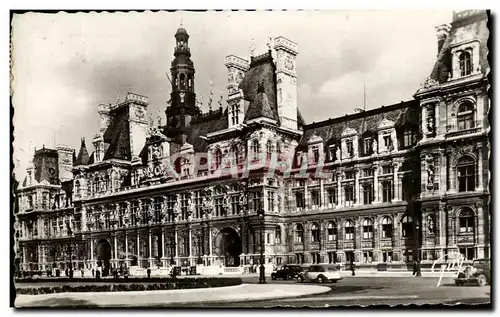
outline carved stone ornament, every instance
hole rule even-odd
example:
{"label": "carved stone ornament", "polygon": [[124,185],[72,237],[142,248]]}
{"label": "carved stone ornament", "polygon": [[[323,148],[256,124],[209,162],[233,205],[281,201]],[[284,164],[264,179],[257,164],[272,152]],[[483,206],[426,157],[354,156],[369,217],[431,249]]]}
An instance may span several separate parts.
{"label": "carved stone ornament", "polygon": [[191,215],[192,215],[195,211],[196,206],[191,198],[191,196],[188,200],[188,214]]}
{"label": "carved stone ornament", "polygon": [[372,149],[373,153],[377,153],[378,149],[377,145],[378,145],[376,140],[374,139],[372,143]]}
{"label": "carved stone ornament", "polygon": [[430,215],[428,215],[426,219],[427,225],[427,227],[429,234],[434,234],[435,230],[435,224],[432,216]]}
{"label": "carved stone ornament", "polygon": [[435,80],[431,78],[427,78],[421,86],[422,88],[426,89],[439,85],[439,83]]}
{"label": "carved stone ornament", "polygon": [[337,147],[336,151],[335,155],[336,153],[336,160],[340,160],[341,156],[341,151],[339,147]]}

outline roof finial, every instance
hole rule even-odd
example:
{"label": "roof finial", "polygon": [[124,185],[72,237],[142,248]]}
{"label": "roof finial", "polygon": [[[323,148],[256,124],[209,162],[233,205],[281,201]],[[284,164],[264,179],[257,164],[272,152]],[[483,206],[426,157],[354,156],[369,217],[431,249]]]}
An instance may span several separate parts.
{"label": "roof finial", "polygon": [[116,105],[118,105],[120,101],[120,98],[118,90],[116,93]]}
{"label": "roof finial", "polygon": [[157,110],[157,120],[158,128],[160,128],[162,124],[162,121],[161,112],[159,108]]}
{"label": "roof finial", "polygon": [[267,46],[269,51],[273,50],[272,49],[272,46],[274,42],[271,32],[269,30],[269,34],[267,42]]}
{"label": "roof finial", "polygon": [[183,26],[183,19],[181,15],[180,22],[180,28],[184,27]]}
{"label": "roof finial", "polygon": [[250,48],[250,57],[254,57],[255,51],[255,47],[254,40],[252,37],[252,42]]}

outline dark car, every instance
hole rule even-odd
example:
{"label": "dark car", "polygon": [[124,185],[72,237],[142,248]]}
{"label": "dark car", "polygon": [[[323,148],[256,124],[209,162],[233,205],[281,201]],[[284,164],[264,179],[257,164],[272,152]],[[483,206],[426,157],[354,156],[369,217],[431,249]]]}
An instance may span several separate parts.
{"label": "dark car", "polygon": [[464,271],[459,273],[455,279],[455,283],[457,286],[461,286],[465,284],[470,282],[475,283],[480,286],[484,286],[491,283],[491,268],[489,259],[478,259],[473,261],[472,266],[466,266]]}
{"label": "dark car", "polygon": [[277,270],[273,272],[272,272],[271,276],[272,280],[276,280],[277,278],[281,278],[285,280],[293,279],[297,277],[300,272],[302,271],[302,267],[299,265],[284,265]]}

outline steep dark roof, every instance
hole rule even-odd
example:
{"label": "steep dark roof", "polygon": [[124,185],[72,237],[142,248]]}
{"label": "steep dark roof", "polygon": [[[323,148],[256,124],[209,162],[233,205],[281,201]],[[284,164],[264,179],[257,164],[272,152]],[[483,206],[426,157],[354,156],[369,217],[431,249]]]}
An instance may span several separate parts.
{"label": "steep dark roof", "polygon": [[75,166],[81,165],[85,165],[89,164],[89,156],[88,152],[86,148],[85,142],[85,138],[82,138],[81,141],[81,146],[78,155],[75,160],[74,165]]}
{"label": "steep dark roof", "polygon": [[418,126],[418,102],[413,100],[390,106],[376,109],[343,117],[340,117],[304,126],[304,133],[299,145],[302,147],[306,146],[309,138],[314,134],[320,136],[327,144],[341,139],[342,132],[347,128],[355,129],[359,136],[369,132],[376,132],[379,124],[385,118],[394,122],[396,129],[406,125],[414,126]]}
{"label": "steep dark roof", "polygon": [[489,66],[487,58],[487,54],[488,50],[487,43],[489,31],[485,24],[487,19],[486,11],[479,11],[465,18],[457,18],[451,25],[451,29],[437,57],[437,60],[429,77],[434,80],[440,83],[447,82],[449,73],[452,71],[452,66],[451,43],[456,43],[462,41],[457,38],[461,36],[458,31],[461,28],[465,25],[471,25],[470,31],[474,32],[474,36],[480,40],[480,66],[484,72]]}
{"label": "steep dark roof", "polygon": [[104,142],[109,144],[104,156],[104,161],[113,158],[127,160],[131,159],[130,147],[129,116],[129,107],[119,107],[112,112],[112,117],[109,125],[104,134]]}
{"label": "steep dark roof", "polygon": [[191,126],[187,140],[189,144],[193,145],[195,152],[205,152],[207,147],[207,143],[199,136],[206,136],[207,134],[226,129],[228,128],[228,115],[227,110],[222,112],[222,108],[211,113],[205,114],[197,118],[191,122]]}
{"label": "steep dark roof", "polygon": [[94,163],[95,161],[94,156],[94,152],[92,152],[89,157],[88,163],[89,165]]}
{"label": "steep dark roof", "polygon": [[277,110],[276,87],[275,66],[270,52],[267,53],[251,59],[250,68],[246,73],[243,79],[239,85],[239,87],[243,92],[245,100],[249,101],[249,105],[245,117],[245,121],[251,120],[260,117],[278,120]]}

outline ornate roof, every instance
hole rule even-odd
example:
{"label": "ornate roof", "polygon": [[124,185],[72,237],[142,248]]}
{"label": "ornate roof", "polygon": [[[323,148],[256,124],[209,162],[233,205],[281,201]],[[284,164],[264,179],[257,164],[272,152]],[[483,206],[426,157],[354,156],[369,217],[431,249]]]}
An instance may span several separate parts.
{"label": "ornate roof", "polygon": [[346,137],[350,136],[358,134],[356,133],[358,132],[354,129],[349,127],[346,127],[343,131],[341,135],[342,137]]}
{"label": "ornate roof", "polygon": [[386,129],[394,127],[394,122],[384,117],[382,121],[379,123],[378,128],[379,129]]}

